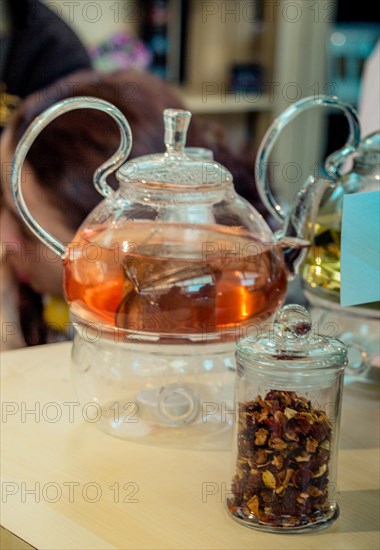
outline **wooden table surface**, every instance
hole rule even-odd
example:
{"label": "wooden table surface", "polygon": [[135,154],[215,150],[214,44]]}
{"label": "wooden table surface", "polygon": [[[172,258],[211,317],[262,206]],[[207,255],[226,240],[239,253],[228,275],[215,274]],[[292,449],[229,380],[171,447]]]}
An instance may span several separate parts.
{"label": "wooden table surface", "polygon": [[229,451],[198,451],[149,446],[115,438],[100,431],[95,424],[84,420],[77,406],[69,405],[78,401],[72,387],[70,377],[70,343],[64,343],[1,353],[2,396],[1,447],[2,500],[1,507],[1,548],[67,549],[261,549],[379,549],[379,440],[378,387],[361,385],[356,383],[345,386],[344,393],[337,496],[340,507],[340,518],[326,530],[304,534],[288,535],[264,533],[239,525],[230,518],[224,508],[225,495],[229,488],[231,469]]}

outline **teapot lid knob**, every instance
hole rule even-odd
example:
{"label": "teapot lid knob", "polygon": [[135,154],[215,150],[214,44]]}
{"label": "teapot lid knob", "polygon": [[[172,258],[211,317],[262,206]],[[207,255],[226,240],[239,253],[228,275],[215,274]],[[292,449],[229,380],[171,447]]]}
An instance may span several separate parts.
{"label": "teapot lid knob", "polygon": [[[195,152],[190,151],[185,147],[187,132],[191,118],[191,114],[188,110],[176,109],[166,109],[163,114],[165,129],[164,140],[167,151],[163,154],[144,155],[124,164],[117,175],[120,182],[143,182],[145,190],[149,188],[154,189],[154,197],[158,192],[169,193],[175,190],[175,201],[180,201],[180,189],[193,193],[201,193],[195,200],[205,200],[205,191],[212,191],[208,186],[213,185],[212,192],[221,191],[224,185],[232,186],[232,175],[227,169],[213,160],[212,154],[204,156],[198,148]],[[162,196],[161,201],[169,201],[171,205],[174,200],[174,196],[167,195],[166,199]],[[181,200],[188,203],[190,199],[184,195]],[[198,190],[201,185],[203,187],[202,191]],[[158,184],[164,184],[161,188]],[[207,200],[211,200],[210,194]],[[212,200],[216,200],[214,194]],[[151,196],[146,198],[153,200]]]}
{"label": "teapot lid knob", "polygon": [[187,132],[192,114],[188,111],[179,109],[166,109],[164,112],[164,116],[165,134],[164,139],[167,152],[183,152],[186,142]]}

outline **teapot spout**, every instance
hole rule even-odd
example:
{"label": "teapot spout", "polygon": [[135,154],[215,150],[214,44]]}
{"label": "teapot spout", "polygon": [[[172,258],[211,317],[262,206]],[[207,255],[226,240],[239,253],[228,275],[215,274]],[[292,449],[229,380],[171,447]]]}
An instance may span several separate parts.
{"label": "teapot spout", "polygon": [[298,272],[300,266],[305,258],[314,236],[314,229],[318,210],[324,194],[329,186],[333,185],[332,180],[321,178],[317,179],[312,176],[310,176],[298,193],[295,200],[295,204],[288,214],[285,219],[283,228],[275,234],[276,241],[282,248],[289,278],[292,279]]}

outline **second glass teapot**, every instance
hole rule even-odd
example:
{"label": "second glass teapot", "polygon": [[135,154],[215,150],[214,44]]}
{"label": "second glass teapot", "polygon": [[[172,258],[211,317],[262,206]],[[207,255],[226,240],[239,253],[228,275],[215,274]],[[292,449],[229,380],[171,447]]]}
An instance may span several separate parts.
{"label": "second glass teapot", "polygon": [[[49,109],[34,121],[23,137],[15,153],[12,172],[14,199],[24,220],[35,234],[62,258],[64,266],[64,289],[76,331],[73,352],[74,378],[77,391],[83,401],[92,400],[101,407],[101,426],[107,431],[123,437],[139,437],[149,434],[163,442],[161,427],[187,428],[186,439],[226,428],[219,410],[215,412],[214,404],[227,403],[232,398],[235,340],[258,328],[259,324],[277,311],[285,296],[288,274],[294,272],[305,251],[303,232],[308,223],[317,181],[309,180],[299,196],[296,208],[297,223],[288,224],[286,231],[274,235],[260,214],[234,191],[232,177],[227,170],[204,154],[186,150],[185,143],[190,112],[178,110],[164,111],[166,153],[141,157],[125,163],[130,151],[132,139],[129,125],[120,111],[105,101],[89,97],[64,100]],[[90,108],[104,110],[118,123],[121,136],[119,150],[94,174],[94,185],[104,198],[82,224],[72,242],[67,246],[45,231],[31,215],[24,201],[20,184],[21,168],[31,144],[44,127],[62,113],[78,108]],[[115,191],[107,184],[106,177],[117,169],[119,188]],[[138,423],[130,422],[131,406]],[[115,405],[119,414],[115,419]]]}
{"label": "second glass teapot", "polygon": [[[350,350],[352,367],[346,370],[351,377],[358,378],[362,381],[379,382],[379,302],[350,307],[340,307],[341,264],[341,240],[343,201],[345,195],[379,190],[380,174],[380,130],[360,140],[360,128],[356,112],[350,105],[342,103],[336,98],[310,97],[301,100],[285,110],[269,129],[263,141],[258,155],[257,176],[259,192],[269,211],[282,224],[286,219],[286,214],[271,193],[266,176],[269,155],[284,127],[301,113],[308,109],[316,107],[337,108],[344,111],[348,119],[350,127],[350,134],[348,142],[341,150],[330,155],[325,161],[324,170],[325,176],[319,177],[318,196],[315,205],[315,214],[309,218],[315,220],[306,236],[311,242],[305,261],[300,269],[301,280],[305,294],[311,306],[313,321],[323,324],[331,330],[332,325],[337,328],[335,336],[344,341]],[[294,218],[294,211],[288,214],[288,219]],[[352,168],[347,164],[353,159]]]}

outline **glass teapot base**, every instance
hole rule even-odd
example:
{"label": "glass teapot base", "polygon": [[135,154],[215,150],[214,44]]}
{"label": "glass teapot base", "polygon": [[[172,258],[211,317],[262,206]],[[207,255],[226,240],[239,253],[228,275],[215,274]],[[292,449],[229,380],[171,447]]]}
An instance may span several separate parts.
{"label": "glass teapot base", "polygon": [[124,439],[132,440],[139,443],[150,444],[181,449],[204,450],[227,450],[231,448],[232,428],[232,422],[223,422],[216,420],[208,422],[206,426],[200,421],[179,427],[160,425],[154,420],[148,420],[142,416],[141,417],[135,416],[136,422],[132,423],[130,417],[120,417],[116,423],[114,419],[114,411],[118,409],[121,410],[128,407],[131,403],[114,402],[101,408],[102,419],[98,422],[98,427],[107,434]]}
{"label": "glass teapot base", "polygon": [[110,343],[101,340],[89,342],[76,333],[72,351],[72,375],[76,391],[83,405],[92,404],[97,410],[97,427],[110,435],[143,443],[193,449],[218,450],[230,449],[235,414],[233,395],[235,370],[234,343],[175,345]]}

